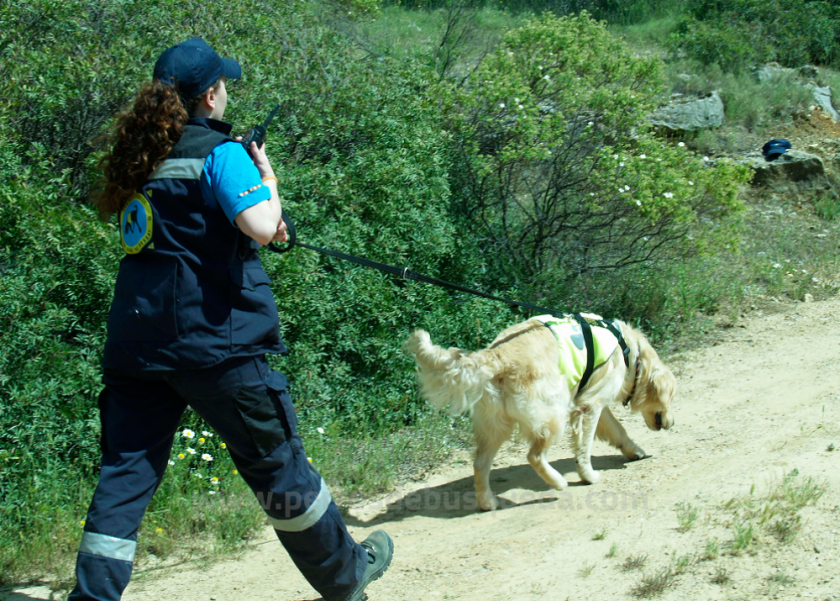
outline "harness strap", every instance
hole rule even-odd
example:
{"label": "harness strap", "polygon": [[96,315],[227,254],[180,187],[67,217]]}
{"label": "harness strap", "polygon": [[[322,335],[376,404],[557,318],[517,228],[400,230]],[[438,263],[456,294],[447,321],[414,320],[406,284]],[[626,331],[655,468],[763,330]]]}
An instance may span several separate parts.
{"label": "harness strap", "polygon": [[634,394],[640,374],[641,370],[641,360],[640,345],[637,349],[637,357],[636,362],[634,382],[629,395],[623,402],[623,406],[627,406],[631,400]]}
{"label": "harness strap", "polygon": [[584,389],[590,378],[594,369],[594,357],[595,353],[593,337],[590,324],[584,317],[578,313],[573,315],[580,325],[584,339],[587,355],[586,366],[578,387],[578,394]]}
{"label": "harness strap", "polygon": [[630,350],[626,343],[621,330],[617,325],[614,320],[600,320],[598,324],[607,329],[615,336],[622,350],[624,362],[626,367],[629,367],[629,356]]}

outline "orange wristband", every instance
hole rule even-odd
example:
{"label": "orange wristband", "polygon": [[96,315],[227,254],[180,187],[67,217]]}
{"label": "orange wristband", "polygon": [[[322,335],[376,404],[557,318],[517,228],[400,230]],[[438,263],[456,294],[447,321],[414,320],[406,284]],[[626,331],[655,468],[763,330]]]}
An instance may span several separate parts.
{"label": "orange wristband", "polygon": [[279,182],[275,176],[267,176],[269,177],[262,178],[261,182],[262,181],[264,183],[269,180],[274,180],[276,184],[277,183]]}

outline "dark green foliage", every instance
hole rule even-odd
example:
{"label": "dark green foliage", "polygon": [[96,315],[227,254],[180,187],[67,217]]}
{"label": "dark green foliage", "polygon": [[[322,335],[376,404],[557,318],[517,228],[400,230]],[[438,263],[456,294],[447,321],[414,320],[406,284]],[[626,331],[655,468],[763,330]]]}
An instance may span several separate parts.
{"label": "dark green foliage", "polygon": [[[0,572],[4,581],[67,568],[77,545],[82,520],[99,469],[98,422],[99,364],[107,314],[120,253],[115,226],[99,223],[84,199],[95,176],[96,141],[116,111],[148,77],[156,54],[170,44],[198,34],[243,65],[245,77],[231,86],[228,117],[242,132],[280,99],[285,110],[269,133],[269,152],[280,178],[286,208],[296,220],[301,239],[456,281],[489,283],[472,241],[458,239],[449,213],[449,137],[423,94],[423,74],[398,64],[357,62],[353,48],[309,12],[307,3],[236,7],[188,2],[8,2],[0,10],[0,69],[9,85],[0,108],[0,355],[0,522]],[[455,296],[433,287],[398,281],[377,272],[298,250],[282,257],[264,251],[264,261],[275,286],[283,332],[294,352],[286,359],[275,359],[292,383],[304,432],[334,421],[340,434],[386,434],[412,424],[425,409],[416,396],[412,364],[399,347],[414,326],[425,326],[443,341],[477,347],[517,317],[495,304]],[[155,503],[174,517],[168,522],[146,521],[140,549],[167,549],[153,525],[171,532],[231,536],[223,527],[212,527],[229,508],[208,505],[201,522],[183,508],[185,498],[199,500],[188,486],[190,472],[173,470]],[[258,524],[256,504],[245,505],[246,524]],[[184,422],[199,431],[205,427],[191,415]]]}
{"label": "dark green foliage", "polygon": [[[512,285],[523,280],[554,304],[568,299],[583,278],[602,278],[623,269],[654,262],[666,256],[693,256],[733,233],[723,224],[740,209],[736,191],[746,180],[746,170],[724,162],[711,169],[701,157],[652,136],[644,118],[658,99],[660,80],[657,60],[633,57],[631,51],[585,14],[560,18],[547,15],[509,33],[497,50],[490,54],[465,87],[453,91],[452,129],[459,134],[461,168],[454,173],[457,206],[466,227],[481,243],[497,273],[507,274]],[[614,278],[608,286],[618,293]]]}
{"label": "dark green foliage", "polygon": [[799,67],[805,64],[834,65],[840,55],[840,7],[835,3],[819,0],[693,0],[688,12],[682,19],[672,39],[673,50],[707,64],[715,63],[726,71],[737,71],[759,64],[775,61],[786,67]]}
{"label": "dark green foliage", "polygon": [[500,0],[384,0],[380,3],[385,6],[396,5],[407,8],[434,10],[448,7],[454,4],[469,6],[475,8],[487,7],[515,12],[534,13],[551,12],[559,16],[574,14],[586,11],[599,21],[603,20],[613,24],[627,25],[661,17],[679,10],[688,0]]}

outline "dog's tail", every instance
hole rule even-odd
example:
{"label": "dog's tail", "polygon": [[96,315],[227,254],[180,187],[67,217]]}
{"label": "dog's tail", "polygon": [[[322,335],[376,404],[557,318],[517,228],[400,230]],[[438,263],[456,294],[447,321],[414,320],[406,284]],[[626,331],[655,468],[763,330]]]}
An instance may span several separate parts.
{"label": "dog's tail", "polygon": [[423,330],[416,330],[405,342],[404,349],[413,355],[419,368],[418,374],[421,396],[441,411],[446,409],[454,416],[469,411],[485,395],[495,399],[499,392],[492,383],[492,379],[498,368],[495,360],[481,352],[475,353],[466,353],[456,348],[445,349],[432,343],[429,334]]}

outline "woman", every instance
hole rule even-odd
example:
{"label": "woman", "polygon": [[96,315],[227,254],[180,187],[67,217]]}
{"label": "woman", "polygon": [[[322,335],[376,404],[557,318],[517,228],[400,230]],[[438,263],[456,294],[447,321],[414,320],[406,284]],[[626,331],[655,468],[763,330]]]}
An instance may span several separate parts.
{"label": "woman", "polygon": [[138,529],[146,508],[166,469],[174,435],[188,404],[222,436],[241,474],[255,493],[285,548],[308,581],[326,600],[364,599],[364,588],[388,569],[394,547],[387,534],[379,530],[359,545],[352,540],[321,476],[309,465],[296,428],[297,421],[284,376],[270,369],[264,355],[287,351],[279,335],[277,308],[257,252],[260,245],[287,239],[274,175],[264,149],[252,143],[249,153],[230,136],[231,125],[221,121],[227,104],[226,80],[242,76],[238,62],[222,58],[198,37],[167,49],[156,62],[153,81],[140,91],[132,108],[119,116],[113,151],[102,160],[107,183],[95,202],[104,220],[118,213],[124,251],[109,317],[103,364],[105,387],[99,398],[103,457],[99,483],[90,506],[77,561],[77,583],[69,600],[118,600],[130,578]]}

